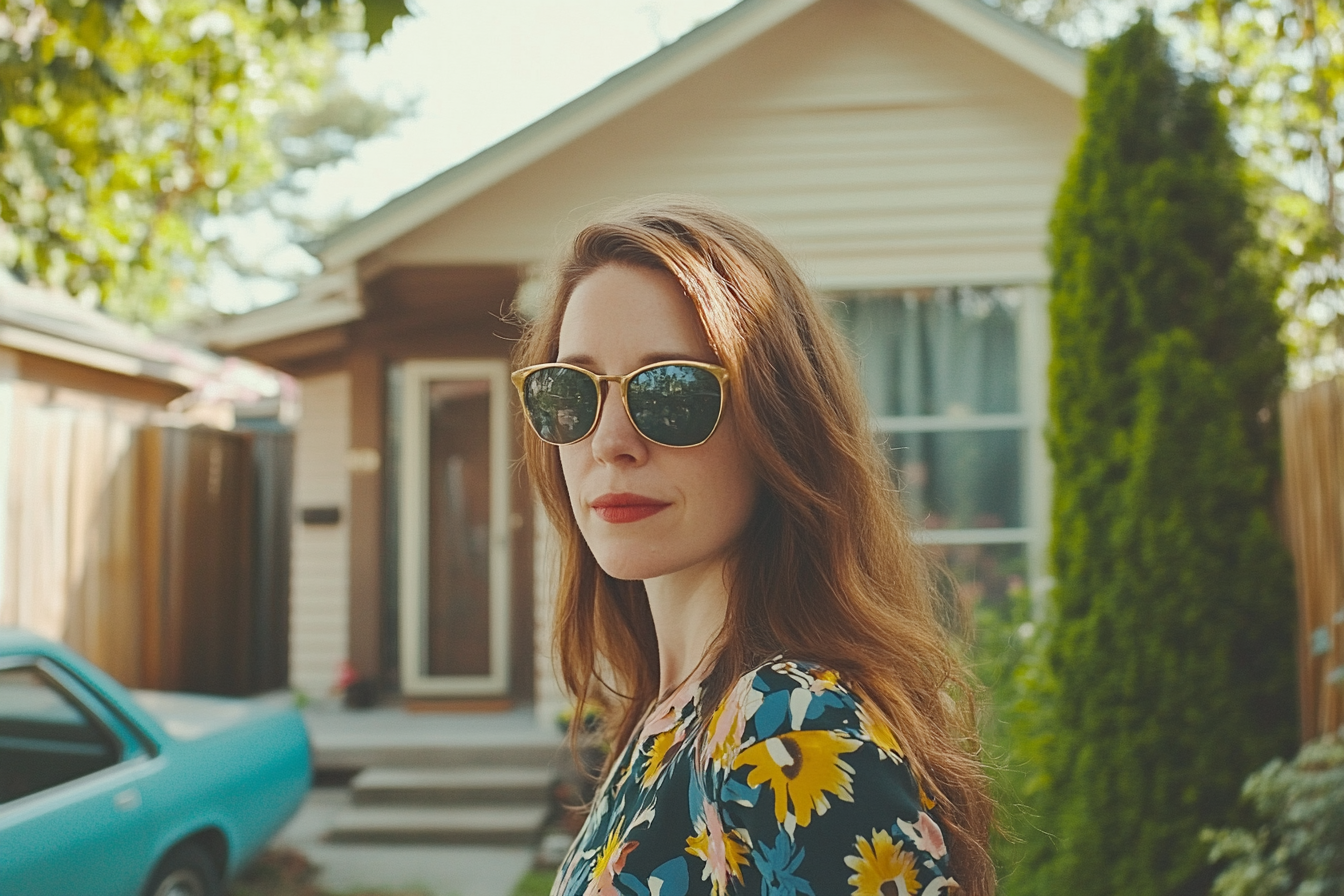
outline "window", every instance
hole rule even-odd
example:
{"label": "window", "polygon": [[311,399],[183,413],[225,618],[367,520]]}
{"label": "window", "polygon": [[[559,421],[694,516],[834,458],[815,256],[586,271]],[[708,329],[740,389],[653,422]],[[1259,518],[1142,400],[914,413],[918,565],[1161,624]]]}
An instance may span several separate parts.
{"label": "window", "polygon": [[70,781],[119,762],[120,751],[113,738],[44,674],[34,666],[0,669],[0,804]]}
{"label": "window", "polygon": [[977,600],[997,601],[1027,583],[1028,546],[1038,540],[1033,530],[1030,474],[1035,403],[1022,374],[1024,311],[1037,292],[1029,288],[986,286],[854,292],[833,295],[835,315],[859,357],[861,382],[873,414],[874,427],[890,456],[893,480],[923,542],[934,546],[958,583],[958,599],[966,606]]}

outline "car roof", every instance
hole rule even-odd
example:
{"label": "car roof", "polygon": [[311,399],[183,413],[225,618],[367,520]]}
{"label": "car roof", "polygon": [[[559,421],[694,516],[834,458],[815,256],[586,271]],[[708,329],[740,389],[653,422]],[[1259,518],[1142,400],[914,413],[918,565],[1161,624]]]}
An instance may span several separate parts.
{"label": "car roof", "polygon": [[9,654],[34,651],[46,653],[50,653],[56,645],[51,641],[25,629],[13,627],[0,627],[0,654]]}

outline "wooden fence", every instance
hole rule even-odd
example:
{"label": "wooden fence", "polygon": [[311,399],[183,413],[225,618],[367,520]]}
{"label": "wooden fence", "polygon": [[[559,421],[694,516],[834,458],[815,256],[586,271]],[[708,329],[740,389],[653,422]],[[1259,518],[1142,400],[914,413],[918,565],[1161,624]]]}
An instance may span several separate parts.
{"label": "wooden fence", "polygon": [[7,508],[5,581],[0,582],[0,624],[18,624],[66,642],[129,686],[243,695],[282,686],[287,682],[289,517],[292,442],[289,433],[164,428],[119,416],[111,406],[55,407],[20,403],[14,412],[9,454],[9,499]]}
{"label": "wooden fence", "polygon": [[1299,622],[1299,657],[1302,733],[1304,741],[1337,730],[1344,722],[1344,378],[1285,394],[1281,402],[1285,467],[1284,502],[1286,528],[1296,567]]}

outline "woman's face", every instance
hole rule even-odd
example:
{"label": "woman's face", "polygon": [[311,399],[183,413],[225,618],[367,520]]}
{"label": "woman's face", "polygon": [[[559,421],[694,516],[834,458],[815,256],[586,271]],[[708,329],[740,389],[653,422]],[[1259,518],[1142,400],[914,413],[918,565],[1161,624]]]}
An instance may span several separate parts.
{"label": "woman's face", "polygon": [[[756,480],[748,459],[737,438],[730,381],[728,402],[717,430],[704,444],[689,448],[666,447],[644,439],[632,425],[614,385],[608,385],[598,424],[589,438],[559,447],[561,464],[578,526],[601,568],[616,579],[646,580],[722,560],[748,520],[756,495]],[[604,375],[622,375],[659,360],[719,361],[708,343],[693,305],[670,273],[608,263],[579,282],[569,299],[560,330],[558,360]]]}

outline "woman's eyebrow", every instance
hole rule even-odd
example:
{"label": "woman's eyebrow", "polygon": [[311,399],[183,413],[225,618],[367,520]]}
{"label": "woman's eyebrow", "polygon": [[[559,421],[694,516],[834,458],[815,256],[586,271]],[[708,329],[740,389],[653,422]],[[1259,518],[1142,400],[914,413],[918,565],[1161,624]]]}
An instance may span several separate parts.
{"label": "woman's eyebrow", "polygon": [[714,364],[719,363],[717,358],[705,357],[699,352],[686,352],[666,352],[645,354],[641,359],[640,366],[644,366],[665,361],[676,361],[680,360]]}
{"label": "woman's eyebrow", "polygon": [[581,367],[590,368],[594,363],[593,357],[586,355],[565,355],[557,358],[556,363],[568,364]]}

